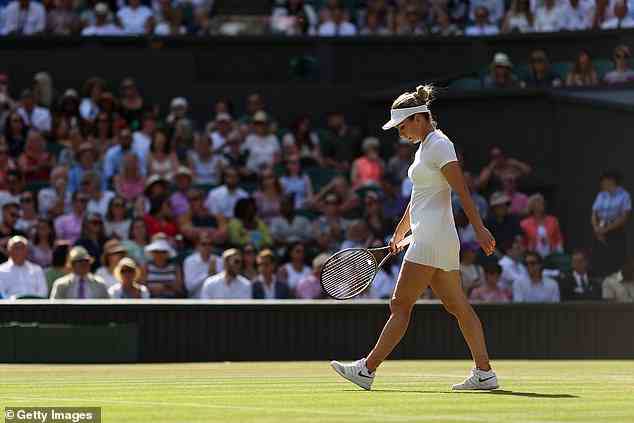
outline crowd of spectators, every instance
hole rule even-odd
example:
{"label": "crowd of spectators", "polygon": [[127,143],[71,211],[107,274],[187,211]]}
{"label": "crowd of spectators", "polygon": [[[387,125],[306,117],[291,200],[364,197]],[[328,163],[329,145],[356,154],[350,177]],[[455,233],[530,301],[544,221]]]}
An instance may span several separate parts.
{"label": "crowd of spectators", "polygon": [[[11,87],[9,75],[0,73],[0,295],[6,298],[324,298],[317,276],[328,255],[342,248],[384,246],[408,203],[412,187],[406,174],[415,147],[404,140],[388,143],[364,134],[340,112],[329,112],[321,129],[314,116],[300,115],[285,129],[258,93],[248,96],[242,111],[228,99],[216,99],[207,123],[194,121],[187,99],[176,96],[164,114],[130,77],[122,80],[115,96],[111,84],[95,76],[86,81],[80,93],[73,88],[56,94],[54,79],[46,73],[37,73],[30,88]],[[588,277],[589,257],[582,251],[568,251],[557,217],[549,214],[545,198],[539,193],[522,193],[522,180],[534,171],[529,163],[508,156],[498,146],[490,150],[490,162],[477,173],[464,172],[476,205],[500,247],[494,262],[483,257],[457,197],[451,198],[461,244],[462,278],[466,294],[479,301],[555,301],[580,298],[632,299],[624,253],[624,230],[631,208],[630,197],[616,172],[605,172],[593,209],[595,273]],[[361,298],[388,298],[393,291],[401,260],[396,256],[378,273],[375,283]],[[570,270],[565,267],[566,253],[573,253]]]}
{"label": "crowd of spectators", "polygon": [[99,2],[95,0],[46,0],[41,2],[34,0],[2,0],[0,4],[0,33],[4,35],[33,35],[40,34],[98,36],[143,35],[172,36],[184,35],[243,34],[261,27],[256,33],[268,32],[287,35],[348,36],[362,35],[471,36],[493,35],[509,33],[545,32],[634,28],[634,0],[470,0],[274,0],[271,15],[257,21],[258,25],[245,25],[239,16],[222,21],[223,25],[215,24],[214,0],[123,0]]}

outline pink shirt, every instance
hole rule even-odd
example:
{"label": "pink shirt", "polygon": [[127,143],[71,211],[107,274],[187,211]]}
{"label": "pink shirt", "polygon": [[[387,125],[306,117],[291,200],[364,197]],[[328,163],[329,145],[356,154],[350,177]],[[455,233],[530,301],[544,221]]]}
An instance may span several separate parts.
{"label": "pink shirt", "polygon": [[487,286],[488,285],[483,285],[472,290],[469,300],[488,302],[510,302],[512,297],[512,293],[507,290],[498,288],[492,289]]}
{"label": "pink shirt", "polygon": [[511,199],[511,205],[510,203],[509,213],[517,215],[522,215],[526,214],[527,210],[528,202],[528,196],[520,192],[516,192],[512,194],[507,193]]}
{"label": "pink shirt", "polygon": [[296,298],[301,299],[314,299],[321,298],[323,294],[323,291],[320,283],[318,279],[313,273],[299,281],[297,288],[295,290],[295,294]]}
{"label": "pink shirt", "polygon": [[78,216],[73,213],[70,213],[59,217],[55,220],[54,225],[56,233],[58,239],[66,240],[74,244],[75,241],[79,238],[81,231],[82,224],[82,220],[83,216]]}

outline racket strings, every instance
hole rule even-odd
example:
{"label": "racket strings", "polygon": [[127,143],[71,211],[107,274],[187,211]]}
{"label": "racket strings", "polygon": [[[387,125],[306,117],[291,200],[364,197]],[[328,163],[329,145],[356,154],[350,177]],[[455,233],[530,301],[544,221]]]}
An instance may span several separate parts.
{"label": "racket strings", "polygon": [[349,250],[340,252],[331,257],[324,266],[321,273],[321,282],[324,289],[328,294],[335,298],[344,299],[352,297],[364,291],[374,278],[376,271],[376,262],[371,253],[366,250],[359,249],[355,250]]}

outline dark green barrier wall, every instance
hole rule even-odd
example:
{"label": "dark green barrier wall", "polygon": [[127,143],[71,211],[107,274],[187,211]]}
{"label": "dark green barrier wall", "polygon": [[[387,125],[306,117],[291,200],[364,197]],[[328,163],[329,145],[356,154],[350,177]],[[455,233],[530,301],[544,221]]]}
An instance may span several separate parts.
{"label": "dark green barrier wall", "polygon": [[[361,357],[372,347],[388,316],[388,305],[382,302],[264,302],[228,303],[184,301],[151,301],[126,303],[72,302],[62,304],[30,302],[0,303],[0,322],[15,321],[32,321],[89,325],[83,329],[88,332],[89,326],[112,322],[137,324],[139,333],[139,360],[145,362],[272,360],[325,360],[334,358],[349,359]],[[634,358],[634,337],[630,334],[634,321],[634,305],[614,304],[579,304],[537,305],[481,305],[476,307],[483,322],[491,355],[496,358]],[[413,321],[404,340],[394,353],[392,358],[468,358],[468,351],[455,322],[439,304],[421,304],[416,305]]]}

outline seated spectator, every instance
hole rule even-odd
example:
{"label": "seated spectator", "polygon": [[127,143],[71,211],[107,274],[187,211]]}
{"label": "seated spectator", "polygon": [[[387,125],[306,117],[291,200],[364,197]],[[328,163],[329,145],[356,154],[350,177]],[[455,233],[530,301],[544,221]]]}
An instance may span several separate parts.
{"label": "seated spectator", "polygon": [[298,241],[306,242],[311,239],[311,223],[306,217],[297,215],[295,211],[293,196],[284,196],[280,203],[280,216],[273,218],[270,224],[270,231],[275,245],[282,247],[288,244]]}
{"label": "seated spectator", "polygon": [[128,6],[125,6],[119,9],[117,16],[125,32],[129,35],[139,35],[145,33],[145,26],[147,19],[153,16],[151,9],[141,4],[141,0],[127,0]]}
{"label": "seated spectator", "polygon": [[409,176],[407,174],[409,166],[411,163],[411,158],[414,150],[411,143],[404,139],[400,139],[395,153],[388,161],[386,168],[386,175],[398,178],[399,184]]}
{"label": "seated spectator", "polygon": [[183,297],[184,291],[184,287],[181,269],[178,264],[172,261],[176,256],[176,252],[172,248],[163,234],[159,234],[153,238],[152,243],[145,247],[145,253],[150,257],[145,266],[145,283],[150,293],[152,298],[179,298]]}
{"label": "seated spectator", "polygon": [[566,10],[555,0],[544,0],[544,4],[536,8],[535,15],[534,24],[536,32],[556,32],[562,29],[566,23]]}
{"label": "seated spectator", "polygon": [[142,270],[133,260],[127,257],[123,257],[118,263],[114,271],[114,275],[117,283],[110,287],[108,291],[111,298],[116,299],[150,299],[150,291],[143,285],[140,282],[142,278]]}
{"label": "seated spectator", "polygon": [[563,19],[563,25],[561,29],[572,31],[588,30],[592,28],[593,24],[593,17],[595,14],[595,9],[594,2],[590,2],[579,0],[567,0],[562,7],[564,8]]}
{"label": "seated spectator", "polygon": [[604,76],[603,81],[608,85],[624,83],[634,81],[634,70],[630,69],[629,61],[631,57],[630,47],[623,45],[615,47],[613,59],[615,64],[615,69],[609,72]]}
{"label": "seated spectator", "polygon": [[494,55],[494,58],[490,66],[490,73],[483,78],[483,88],[514,88],[519,86],[518,80],[512,73],[513,66],[508,56],[504,53],[499,52]]}
{"label": "seated spectator", "polygon": [[622,187],[622,176],[620,172],[612,170],[607,170],[600,176],[600,191],[593,202],[591,220],[594,234],[593,255],[593,268],[599,276],[604,277],[617,271],[622,267],[626,260],[627,244],[626,225],[629,220],[632,208],[630,193]]}
{"label": "seated spectator", "polygon": [[566,78],[566,86],[593,86],[598,85],[599,81],[597,72],[592,62],[591,56],[587,50],[582,49],[577,57],[577,59],[573,68],[568,74]]}
{"label": "seated spectator", "polygon": [[[8,188],[6,179],[9,171],[16,170],[18,169],[16,162],[13,158],[9,157],[9,151],[7,146],[3,144],[0,144],[0,190],[5,190]],[[0,139],[2,136],[0,133]]]}
{"label": "seated spectator", "polygon": [[610,19],[605,20],[601,25],[601,29],[605,30],[612,29],[619,29],[634,28],[634,19],[629,15],[629,11],[628,4],[627,0],[619,0],[614,3],[614,17]]}
{"label": "seated spectator", "polygon": [[68,267],[71,268],[71,273],[56,280],[53,285],[50,296],[51,299],[105,299],[109,298],[107,287],[101,279],[91,273],[91,267],[94,259],[82,246],[76,246],[71,249],[68,255]]}
{"label": "seated spectator", "polygon": [[245,180],[249,180],[253,178],[253,173],[247,168],[248,152],[242,149],[242,139],[240,133],[234,133],[228,137],[225,143],[225,146],[222,153],[222,157],[226,163],[225,168],[232,168],[236,170],[241,178],[245,178]]}
{"label": "seated spectator", "polygon": [[4,130],[4,137],[7,145],[9,157],[15,160],[17,160],[21,153],[23,152],[27,134],[28,128],[20,114],[15,111],[10,111],[5,119]]}
{"label": "seated spectator", "polygon": [[183,97],[175,97],[170,103],[170,112],[165,120],[168,132],[172,137],[175,147],[182,149],[190,149],[193,145],[192,141],[194,136],[193,127],[194,125],[192,119],[188,116],[189,110],[189,102]]}
{"label": "seated spectator", "polygon": [[462,283],[462,287],[467,298],[472,290],[484,284],[484,272],[483,267],[476,263],[477,254],[479,250],[479,244],[472,242],[467,243],[461,243],[460,254],[460,274]]}
{"label": "seated spectator", "polygon": [[482,7],[486,8],[490,15],[490,19],[492,23],[496,24],[500,22],[504,17],[505,8],[505,4],[503,0],[471,0],[469,4],[469,20],[476,20],[478,8]]}
{"label": "seated spectator", "polygon": [[184,282],[187,293],[189,298],[200,298],[202,288],[205,281],[208,277],[216,274],[223,270],[222,259],[213,253],[214,242],[212,237],[208,231],[201,231],[196,244],[196,251],[185,259],[183,264]]}
{"label": "seated spectator", "polygon": [[272,219],[280,215],[280,202],[283,195],[282,187],[278,178],[272,168],[267,168],[262,171],[259,180],[259,188],[254,192],[253,197],[256,203],[259,217],[266,223],[269,224]]}
{"label": "seated spectator", "polygon": [[321,160],[319,151],[320,139],[316,132],[311,127],[311,120],[308,115],[304,115],[297,118],[291,125],[290,131],[285,134],[282,138],[282,145],[285,149],[290,146],[294,146],[298,152],[299,156],[303,163],[305,161],[318,163]]}
{"label": "seated spectator", "polygon": [[132,221],[127,215],[126,203],[124,197],[116,196],[111,199],[108,205],[108,208],[105,217],[104,225],[107,238],[114,238],[120,240],[127,240],[128,238]]}
{"label": "seated spectator", "polygon": [[56,7],[48,12],[46,28],[47,32],[56,35],[69,35],[76,34],[79,30],[81,25],[78,14],[74,9],[74,5],[72,0],[59,0],[55,3]]}
{"label": "seated spectator", "polygon": [[517,190],[517,180],[515,176],[511,174],[507,174],[502,176],[501,180],[502,184],[502,191],[510,200],[509,213],[516,216],[520,217],[520,218],[525,216],[529,213],[528,206],[528,201],[529,197],[525,194]]}
{"label": "seated spectator", "polygon": [[396,35],[428,35],[429,30],[423,18],[423,12],[427,12],[426,5],[421,2],[421,7],[426,9],[422,10],[416,5],[412,4],[408,5],[403,12],[397,15],[396,30]]}
{"label": "seated spectator", "polygon": [[52,123],[50,111],[47,108],[37,105],[33,92],[27,89],[22,92],[21,97],[20,106],[17,110],[27,128],[36,130],[46,135],[52,130]]}
{"label": "seated spectator", "polygon": [[554,216],[545,214],[545,203],[544,198],[540,193],[532,195],[529,199],[528,204],[529,216],[519,223],[524,233],[528,251],[537,252],[540,256],[544,258],[553,253],[559,252],[563,252],[563,237],[560,230],[558,219]]}
{"label": "seated spectator", "polygon": [[176,36],[183,35],[187,34],[187,28],[183,24],[183,12],[181,8],[177,7],[172,7],[168,13],[164,16],[165,20],[161,22],[155,27],[154,32],[155,35],[164,36]]}
{"label": "seated spectator", "polygon": [[354,24],[350,23],[343,8],[340,4],[337,4],[329,10],[329,18],[320,25],[318,29],[318,36],[325,36],[333,37],[341,36],[353,36],[357,34],[357,29]]}
{"label": "seated spectator", "polygon": [[176,172],[179,166],[179,162],[175,152],[172,147],[171,141],[167,137],[166,133],[161,130],[156,130],[153,135],[147,162],[147,175],[158,175],[166,179]]}
{"label": "seated spectator", "polygon": [[474,24],[466,27],[465,32],[465,36],[485,36],[496,35],[499,33],[499,29],[497,25],[491,23],[489,19],[489,11],[486,7],[482,6],[478,6],[475,10],[475,15]]}
{"label": "seated spectator", "polygon": [[501,31],[503,33],[526,33],[533,32],[534,28],[533,27],[534,19],[530,7],[530,0],[512,0],[510,8],[506,14],[503,21]]}
{"label": "seated spectator", "polygon": [[312,204],[313,198],[313,189],[311,181],[308,175],[303,172],[299,156],[294,154],[287,157],[285,164],[285,172],[279,181],[285,196],[292,196],[294,200],[294,207],[298,209],[308,208],[308,206]]}
{"label": "seated spectator", "polygon": [[8,172],[7,177],[7,189],[0,192],[0,206],[10,201],[19,206],[20,200],[20,195],[24,192],[25,188],[25,184],[23,176],[20,170],[13,170]]}
{"label": "seated spectator", "polygon": [[272,239],[267,225],[258,216],[257,207],[254,198],[242,198],[236,204],[234,214],[235,217],[230,220],[228,224],[228,241],[232,246],[242,247],[249,243],[253,243],[259,249],[272,246]]}
{"label": "seated spectator", "polygon": [[299,299],[320,299],[326,297],[319,280],[322,268],[328,259],[330,255],[322,253],[313,259],[312,266],[312,273],[300,280],[296,289],[295,290],[295,296]]}
{"label": "seated spectator", "polygon": [[81,118],[89,122],[95,121],[100,111],[98,104],[97,104],[103,92],[104,92],[106,83],[102,78],[94,77],[87,80],[83,86],[83,97],[80,103],[79,109]]}
{"label": "seated spectator", "polygon": [[139,264],[144,265],[146,261],[145,252],[145,248],[149,243],[149,238],[145,221],[141,218],[136,218],[132,220],[127,238],[121,242],[124,247],[127,251],[127,255]]}
{"label": "seated spectator", "polygon": [[88,195],[87,195],[78,191],[72,195],[72,204],[71,211],[56,218],[54,222],[55,231],[59,239],[68,241],[73,244],[79,237],[81,230],[84,213],[85,213],[89,199]]}
{"label": "seated spectator", "polygon": [[514,284],[521,279],[528,279],[529,277],[528,271],[526,267],[523,263],[525,250],[523,237],[517,236],[512,242],[502,246],[505,255],[497,262],[503,268],[500,280],[500,286],[505,289],[512,290]]}
{"label": "seated spectator", "polygon": [[391,35],[391,31],[384,25],[382,23],[377,12],[373,11],[369,11],[366,15],[364,23],[359,32],[359,35],[366,36],[382,36]]}
{"label": "seated spectator", "polygon": [[280,144],[276,135],[270,133],[268,117],[266,113],[262,111],[257,111],[253,118],[253,132],[246,137],[243,149],[248,152],[247,168],[254,173],[259,173],[263,168],[273,166],[278,163],[280,156]]}
{"label": "seated spectator", "polygon": [[232,248],[224,251],[222,257],[224,270],[206,279],[203,285],[201,295],[201,299],[252,299],[252,286],[250,280],[241,275],[242,261],[242,257],[240,251]]}
{"label": "seated spectator", "polygon": [[97,174],[98,179],[97,183],[99,192],[100,191],[106,188],[106,182],[102,175],[102,169],[97,150],[92,142],[87,141],[80,144],[76,157],[75,164],[70,168],[69,175],[69,184],[68,189],[73,193],[79,189],[85,174],[89,172],[93,172]]}
{"label": "seated spectator", "polygon": [[114,176],[113,183],[116,193],[120,196],[131,202],[138,198],[143,194],[146,184],[146,182],[140,170],[140,163],[137,155],[131,152],[128,152],[123,156],[120,173]]}
{"label": "seated spectator", "polygon": [[364,201],[363,221],[367,224],[367,227],[371,234],[371,238],[377,240],[384,240],[393,230],[393,223],[391,219],[385,217],[383,206],[380,195],[375,191],[368,191],[365,196]]}
{"label": "seated spectator", "polygon": [[459,239],[461,243],[476,242],[477,240],[473,226],[470,223],[462,207],[454,208],[454,219]]}
{"label": "seated spectator", "polygon": [[235,206],[240,199],[248,198],[247,192],[239,187],[240,178],[238,173],[235,169],[228,167],[223,172],[223,180],[224,184],[218,187],[213,189],[209,192],[205,201],[205,205],[212,215],[217,215],[221,214],[227,218],[233,218]]}
{"label": "seated spectator", "polygon": [[339,197],[333,193],[326,196],[326,197],[323,215],[321,216],[313,222],[313,236],[317,239],[320,235],[324,234],[328,237],[329,243],[333,246],[339,246],[343,239],[344,231],[346,230],[350,223],[341,216],[341,205]]}
{"label": "seated spectator", "polygon": [[304,244],[300,241],[296,241],[290,245],[287,251],[288,259],[280,268],[280,274],[291,290],[291,293],[295,291],[300,281],[310,274],[311,270],[305,263],[305,249]]}
{"label": "seated spectator", "polygon": [[227,219],[221,214],[213,215],[203,206],[203,195],[198,189],[190,189],[188,192],[188,199],[190,206],[189,212],[179,217],[178,221],[180,230],[188,242],[192,243],[196,241],[199,235],[202,230],[208,232],[213,242],[217,244],[224,244],[227,239]]}
{"label": "seated spectator", "polygon": [[25,233],[16,228],[16,225],[20,215],[20,207],[18,203],[11,200],[9,200],[2,205],[2,220],[0,223],[0,263],[7,260],[8,254],[6,246],[9,239],[14,236],[19,236],[28,237]]}
{"label": "seated spectator", "polygon": [[221,153],[229,137],[235,135],[236,133],[234,126],[233,120],[230,114],[225,112],[216,113],[216,116],[214,120],[208,123],[206,133],[212,142],[212,149],[214,153]]}
{"label": "seated spectator", "polygon": [[385,165],[379,154],[379,149],[380,143],[378,139],[374,137],[368,137],[363,141],[362,148],[364,154],[353,162],[350,177],[353,189],[357,189],[369,185],[378,186],[384,174]]}
{"label": "seated spectator", "polygon": [[179,166],[176,172],[168,178],[173,179],[175,187],[169,198],[171,208],[175,216],[179,218],[189,213],[190,209],[189,205],[188,194],[192,186],[193,179],[193,175],[190,169],[186,166]]}
{"label": "seated spectator", "polygon": [[449,15],[443,10],[438,10],[436,13],[436,23],[431,30],[432,34],[445,37],[454,36],[459,36],[463,34],[460,28],[456,24],[452,23]]}
{"label": "seated spectator", "polygon": [[360,146],[361,134],[360,129],[347,124],[344,113],[336,111],[327,114],[327,128],[320,140],[320,149],[321,161],[320,165],[341,172],[349,172],[352,160],[357,157],[357,152]]}
{"label": "seated spectator", "polygon": [[506,303],[511,301],[512,297],[512,291],[500,287],[499,282],[502,268],[498,263],[490,262],[484,265],[485,284],[484,284],[473,289],[469,296],[469,301],[479,301],[493,303]]}
{"label": "seated spectator", "polygon": [[372,238],[365,220],[358,219],[358,220],[351,221],[346,230],[346,235],[340,247],[341,250],[351,248],[367,248],[372,240]]}
{"label": "seated spectator", "polygon": [[486,226],[492,233],[498,245],[510,245],[515,237],[522,234],[522,230],[519,224],[519,220],[516,216],[509,214],[510,198],[505,194],[501,192],[495,192],[491,197],[490,202],[491,212],[486,221]]}
{"label": "seated spectator", "polygon": [[3,35],[14,35],[18,36],[27,35],[35,35],[44,32],[46,23],[46,12],[44,6],[38,2],[30,0],[16,0],[9,3],[3,11],[2,28],[0,32]]}
{"label": "seated spectator", "polygon": [[[526,88],[540,88],[557,87],[561,85],[562,83],[561,77],[550,69],[550,63],[546,54],[545,51],[537,49],[533,51],[530,56],[529,73],[527,79],[523,82]],[[545,0],[549,2],[554,0]]]}
{"label": "seated spectator", "polygon": [[153,138],[153,136],[157,129],[157,119],[154,111],[146,111],[142,113],[141,123],[141,127],[132,134],[133,141],[132,142],[132,149],[139,157],[141,163],[147,163]]}
{"label": "seated spectator", "polygon": [[87,212],[98,214],[103,217],[105,217],[108,211],[109,205],[112,199],[116,197],[115,193],[109,190],[102,189],[102,180],[99,174],[93,171],[91,171],[84,174],[80,185],[81,191],[89,196],[90,200],[87,207]]}
{"label": "seated spectator", "polygon": [[334,194],[338,203],[338,210],[340,214],[345,215],[354,214],[361,205],[360,197],[351,187],[345,177],[341,176],[336,176],[326,185],[325,185],[315,197],[313,203],[313,207],[318,211],[322,213],[326,213],[328,204],[327,199],[332,198],[331,194]]}
{"label": "seated spectator", "polygon": [[27,260],[29,243],[27,239],[22,236],[13,236],[8,240],[7,247],[9,260],[0,265],[0,293],[5,298],[18,298],[28,296],[32,296],[42,298],[48,298],[48,288],[43,270],[40,266]]}
{"label": "seated spectator", "polygon": [[[468,170],[463,173],[465,182],[470,191],[471,197],[476,207],[481,218],[484,220],[487,218],[489,211],[489,207],[487,202],[485,198],[481,195],[478,192],[475,179],[472,174]],[[460,199],[458,195],[455,191],[452,191],[451,198],[453,211],[454,210],[462,209],[462,205]],[[511,201],[511,211],[513,207],[513,203]]]}
{"label": "seated spectator", "polygon": [[312,5],[307,3],[303,0],[288,0],[277,3],[272,12],[272,20],[274,27],[277,31],[283,32],[287,35],[301,35],[294,30],[295,21],[301,16],[306,26],[306,33],[313,34],[318,21],[318,16]]}
{"label": "seated spectator", "polygon": [[559,282],[561,297],[562,301],[583,300],[596,300],[601,298],[601,280],[596,278],[589,274],[588,269],[588,261],[586,257],[586,253],[582,250],[575,250],[572,255],[572,273],[565,275]]}
{"label": "seated spectator", "polygon": [[20,197],[20,205],[21,213],[15,227],[19,230],[27,234],[31,234],[38,220],[38,211],[37,213],[34,197],[34,193],[31,191],[25,191]]}
{"label": "seated spectator", "polygon": [[617,302],[634,302],[634,260],[630,259],[623,266],[620,272],[615,273],[605,278],[602,287],[602,298],[605,300]]}
{"label": "seated spectator", "polygon": [[280,280],[276,272],[276,260],[272,251],[268,249],[264,249],[257,255],[256,262],[258,267],[259,273],[253,281],[252,292],[253,299],[289,299],[293,297],[288,285],[284,281]]}
{"label": "seated spectator", "polygon": [[56,239],[56,235],[54,230],[53,223],[51,220],[39,217],[32,232],[32,242],[29,249],[29,261],[30,261],[44,268],[50,267],[53,260],[54,247]]}
{"label": "seated spectator", "polygon": [[517,180],[522,177],[528,175],[532,172],[532,168],[527,164],[514,158],[507,157],[503,150],[497,146],[493,146],[490,151],[490,161],[481,171],[476,184],[479,190],[483,190],[488,189],[493,191],[502,189],[503,185],[502,181],[504,177],[508,175],[512,176]]}
{"label": "seated spectator", "polygon": [[109,6],[105,3],[100,2],[95,5],[94,10],[95,22],[85,27],[81,32],[81,36],[116,36],[125,35],[125,32],[119,27],[108,21],[110,13]]}
{"label": "seated spectator", "polygon": [[40,133],[35,130],[30,130],[27,136],[24,152],[20,156],[18,160],[18,165],[27,183],[48,181],[51,169],[55,166],[55,157],[46,151],[45,141]]}
{"label": "seated spectator", "polygon": [[64,241],[56,241],[53,249],[51,266],[45,269],[45,274],[47,285],[47,292],[51,292],[54,281],[68,274],[70,269],[67,267],[68,261],[68,254],[70,250],[70,245]]}
{"label": "seated spectator", "polygon": [[104,251],[101,257],[101,265],[95,274],[100,277],[109,288],[117,284],[119,281],[116,276],[115,271],[118,264],[127,254],[127,250],[122,246],[118,240],[110,240],[104,243]]}
{"label": "seated spectator", "polygon": [[527,252],[525,259],[529,274],[529,278],[522,278],[515,281],[513,285],[513,302],[538,302],[542,303],[551,302],[555,303],[560,302],[560,295],[558,283],[553,280],[542,275],[542,260],[540,255],[534,252]]}
{"label": "seated spectator", "polygon": [[161,233],[165,234],[170,239],[174,239],[180,232],[176,221],[174,221],[170,205],[167,197],[158,197],[153,200],[148,214],[145,215],[144,220],[146,224],[149,237],[151,238],[155,235]]}
{"label": "seated spectator", "polygon": [[105,235],[103,220],[99,214],[91,213],[87,213],[84,218],[81,225],[81,233],[75,244],[84,247],[94,259],[93,262],[93,272],[101,265],[101,259],[103,252],[104,245],[107,239]]}
{"label": "seated spectator", "polygon": [[161,198],[168,198],[170,193],[170,180],[162,176],[156,174],[150,176],[146,181],[144,193],[144,200],[146,199],[151,202],[157,199]]}
{"label": "seated spectator", "polygon": [[257,275],[257,265],[256,263],[257,251],[256,247],[252,244],[246,244],[242,249],[242,260],[243,258],[242,268],[240,273],[248,279],[248,280],[253,281]]}

